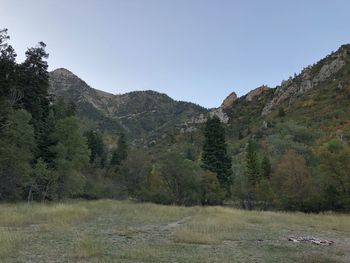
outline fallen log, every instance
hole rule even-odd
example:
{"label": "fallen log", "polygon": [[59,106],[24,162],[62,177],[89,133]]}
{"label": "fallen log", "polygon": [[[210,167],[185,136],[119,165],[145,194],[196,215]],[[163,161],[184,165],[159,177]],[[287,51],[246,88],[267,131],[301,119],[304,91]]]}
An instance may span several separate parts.
{"label": "fallen log", "polygon": [[307,242],[318,245],[329,246],[335,243],[334,242],[334,241],[324,239],[316,238],[318,237],[308,236],[301,236],[297,237],[293,236],[289,236],[291,237],[288,237],[288,241],[295,242],[293,243]]}

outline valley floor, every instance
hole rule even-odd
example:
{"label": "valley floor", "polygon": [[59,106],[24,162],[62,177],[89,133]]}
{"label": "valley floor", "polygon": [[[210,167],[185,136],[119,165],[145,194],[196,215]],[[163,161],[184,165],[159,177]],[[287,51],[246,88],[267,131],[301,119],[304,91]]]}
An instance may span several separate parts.
{"label": "valley floor", "polygon": [[[164,206],[123,201],[101,200],[99,201],[76,201],[61,203],[37,204],[0,204],[0,262],[136,262],[281,262],[350,262],[350,215],[332,214],[313,214],[246,211],[220,207],[188,207]],[[295,243],[287,240],[291,236],[310,236],[335,241],[331,246],[318,245],[307,242]]]}

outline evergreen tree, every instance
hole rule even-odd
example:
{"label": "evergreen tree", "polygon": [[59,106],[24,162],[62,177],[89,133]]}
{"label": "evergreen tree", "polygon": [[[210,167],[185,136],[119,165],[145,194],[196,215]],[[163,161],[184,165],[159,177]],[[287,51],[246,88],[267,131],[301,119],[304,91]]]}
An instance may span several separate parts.
{"label": "evergreen tree", "polygon": [[41,122],[45,120],[44,118],[48,112],[49,103],[48,84],[48,74],[47,70],[48,66],[46,59],[49,57],[45,50],[46,45],[40,41],[38,46],[34,48],[29,48],[26,53],[26,59],[21,65],[21,77],[23,92],[24,94],[22,102],[24,107],[32,116],[34,125],[37,130]]}
{"label": "evergreen tree", "polygon": [[202,167],[206,170],[216,173],[221,187],[229,192],[232,172],[231,167],[231,159],[227,153],[227,146],[225,140],[225,130],[223,125],[218,117],[214,116],[214,117],[207,120],[205,127],[204,133],[205,139],[203,147],[202,160]]}
{"label": "evergreen tree", "polygon": [[114,151],[111,159],[110,164],[114,166],[115,165],[120,165],[124,159],[125,160],[127,157],[127,152],[128,148],[126,140],[126,137],[124,133],[121,133],[118,140],[117,147]]}
{"label": "evergreen tree", "polygon": [[252,191],[259,180],[259,165],[257,152],[257,148],[254,142],[253,141],[249,141],[247,146],[246,155],[246,162],[245,160],[246,165],[246,169],[245,173],[248,181],[249,186],[251,190]]}
{"label": "evergreen tree", "polygon": [[7,117],[11,110],[13,106],[17,103],[21,96],[19,91],[17,85],[18,78],[16,69],[17,67],[15,60],[16,54],[12,46],[7,43],[9,39],[7,29],[2,29],[4,30],[0,30],[0,129],[4,127]]}
{"label": "evergreen tree", "polygon": [[263,178],[269,178],[271,174],[271,172],[272,170],[270,161],[267,155],[264,155],[264,156],[261,163],[261,174]]}
{"label": "evergreen tree", "polygon": [[35,139],[36,139],[38,149],[35,155],[38,157],[42,156],[42,152],[48,147],[48,132],[46,123],[49,112],[49,107],[50,103],[48,91],[49,84],[48,79],[48,74],[47,70],[48,66],[47,61],[48,55],[45,50],[46,45],[43,42],[39,42],[38,46],[34,48],[29,48],[26,52],[26,58],[19,68],[19,80],[23,96],[20,102],[25,109],[32,115],[32,121],[34,128]]}
{"label": "evergreen tree", "polygon": [[24,196],[24,189],[29,181],[31,170],[31,162],[33,157],[32,153],[34,146],[34,136],[33,127],[29,124],[31,117],[29,113],[24,110],[17,110],[10,114],[4,128],[0,133],[0,199],[17,199]]}
{"label": "evergreen tree", "polygon": [[104,167],[106,159],[105,152],[105,148],[102,137],[98,132],[91,130],[84,134],[87,139],[87,143],[91,153],[89,162],[92,164],[98,162],[99,167]]}

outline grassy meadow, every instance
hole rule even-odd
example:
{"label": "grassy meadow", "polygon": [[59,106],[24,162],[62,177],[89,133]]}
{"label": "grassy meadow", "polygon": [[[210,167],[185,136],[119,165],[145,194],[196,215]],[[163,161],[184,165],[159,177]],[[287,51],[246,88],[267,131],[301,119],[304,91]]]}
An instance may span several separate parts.
{"label": "grassy meadow", "polygon": [[[34,203],[0,204],[0,262],[199,262],[350,262],[350,215],[334,214],[314,214],[246,211],[221,207],[188,207],[166,206],[144,203],[135,203],[127,201],[98,200],[100,201],[76,201],[44,204]],[[332,246],[321,246],[309,243],[295,243],[288,241],[288,236],[311,236],[334,241]]]}

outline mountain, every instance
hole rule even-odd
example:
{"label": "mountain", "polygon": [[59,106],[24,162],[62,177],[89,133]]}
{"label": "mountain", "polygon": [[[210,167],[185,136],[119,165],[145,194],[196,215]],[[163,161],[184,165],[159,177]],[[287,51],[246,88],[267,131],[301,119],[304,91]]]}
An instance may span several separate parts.
{"label": "mountain", "polygon": [[[57,97],[62,97],[66,100],[75,102],[77,106],[77,113],[86,128],[99,130],[116,134],[122,130],[126,132],[131,141],[135,144],[147,146],[167,137],[171,137],[187,133],[195,133],[208,116],[216,115],[227,125],[228,137],[231,143],[243,138],[254,136],[263,129],[267,129],[271,133],[277,132],[274,128],[280,122],[292,122],[310,129],[321,130],[331,134],[347,127],[350,122],[349,116],[350,94],[350,45],[343,45],[336,51],[312,65],[306,67],[299,73],[273,88],[263,85],[238,98],[234,91],[225,99],[220,107],[213,109],[206,109],[200,106],[189,102],[175,101],[166,95],[153,91],[137,91],[119,95],[115,95],[94,89],[67,69],[57,69],[49,73],[50,79],[50,92]],[[281,110],[286,114],[282,119],[278,114]]]}
{"label": "mountain", "polygon": [[117,133],[123,130],[135,144],[154,141],[174,133],[179,133],[191,125],[190,129],[194,131],[197,124],[194,120],[199,116],[207,114],[208,110],[196,104],[180,101],[176,101],[164,94],[149,90],[147,91],[136,91],[119,95],[115,95],[94,89],[67,69],[60,68],[49,73],[50,93],[57,97],[63,97],[66,101],[70,101],[75,103],[77,107],[77,114],[84,124],[85,128]]}
{"label": "mountain", "polygon": [[[312,65],[305,67],[300,73],[295,75],[274,88],[263,86],[253,90],[244,96],[233,100],[230,104],[225,104],[224,111],[229,117],[228,125],[230,130],[229,135],[232,139],[260,133],[263,127],[269,126],[271,128],[280,122],[292,122],[306,127],[311,130],[315,130],[325,132],[328,134],[339,132],[339,127],[348,126],[350,113],[350,45],[343,45],[339,49]],[[285,113],[284,117],[279,116],[280,111]],[[272,130],[271,133],[276,132]]]}

